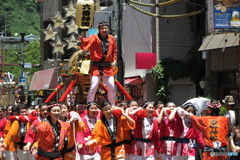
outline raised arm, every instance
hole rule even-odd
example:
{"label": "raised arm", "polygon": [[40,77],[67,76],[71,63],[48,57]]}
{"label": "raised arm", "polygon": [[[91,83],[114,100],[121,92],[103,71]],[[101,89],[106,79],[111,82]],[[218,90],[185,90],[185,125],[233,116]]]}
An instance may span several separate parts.
{"label": "raised arm", "polygon": [[228,140],[229,142],[229,146],[232,152],[240,152],[240,147],[235,145],[233,140],[233,136],[230,136]]}
{"label": "raised arm", "polygon": [[139,110],[142,110],[142,108],[140,107],[136,109],[128,108],[125,113],[129,114],[127,115],[132,115],[136,114]]}
{"label": "raised arm", "polygon": [[123,111],[123,115],[126,119],[129,124],[134,128],[135,128],[135,120],[134,120],[129,116],[125,113]]}
{"label": "raised arm", "polygon": [[179,108],[174,108],[174,110],[172,110],[172,111],[168,118],[170,122],[171,121],[173,120],[178,109]]}
{"label": "raised arm", "polygon": [[158,124],[160,124],[162,122],[163,116],[163,115],[165,108],[162,108],[160,113],[157,119]]}

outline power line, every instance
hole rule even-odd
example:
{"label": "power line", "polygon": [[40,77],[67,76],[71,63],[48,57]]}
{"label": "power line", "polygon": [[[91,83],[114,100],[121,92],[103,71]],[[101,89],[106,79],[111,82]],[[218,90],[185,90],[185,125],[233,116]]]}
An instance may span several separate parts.
{"label": "power line", "polygon": [[149,51],[151,51],[148,45],[147,46],[147,41],[145,39],[145,37],[144,37],[141,29],[139,23],[135,14],[135,11],[132,9],[133,14],[135,18],[138,28],[141,34],[143,41],[144,39],[145,44],[147,47]]}

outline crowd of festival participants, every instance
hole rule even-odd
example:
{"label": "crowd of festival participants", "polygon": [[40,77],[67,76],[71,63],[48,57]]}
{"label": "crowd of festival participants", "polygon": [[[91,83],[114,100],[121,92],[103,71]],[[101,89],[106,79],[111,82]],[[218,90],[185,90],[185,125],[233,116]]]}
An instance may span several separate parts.
{"label": "crowd of festival participants", "polygon": [[118,103],[115,107],[106,101],[99,104],[90,101],[87,105],[79,104],[71,107],[66,105],[53,102],[50,104],[43,104],[36,106],[28,107],[24,104],[17,105],[10,105],[6,107],[0,107],[0,144],[1,152],[0,159],[15,160],[62,160],[73,160],[77,159],[86,160],[143,160],[192,160],[196,159],[211,160],[239,159],[240,156],[236,156],[229,157],[226,153],[235,152],[240,152],[240,126],[236,126],[237,117],[233,108],[236,103],[230,103],[223,99],[227,112],[225,116],[219,116],[222,101],[212,100],[207,103],[207,109],[203,111],[201,116],[195,116],[196,110],[192,104],[177,107],[172,101],[165,104],[158,102],[153,103],[148,101],[139,106],[137,101],[132,100],[127,103]]}

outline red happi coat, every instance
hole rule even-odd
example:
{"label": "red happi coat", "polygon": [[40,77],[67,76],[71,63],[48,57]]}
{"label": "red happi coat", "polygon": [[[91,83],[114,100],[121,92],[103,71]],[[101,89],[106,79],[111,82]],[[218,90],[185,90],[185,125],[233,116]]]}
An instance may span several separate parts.
{"label": "red happi coat", "polygon": [[[157,145],[157,149],[156,147],[157,152],[161,152],[163,154],[171,155],[175,155],[176,151],[175,141],[170,141],[160,140],[160,139],[164,137],[174,137],[177,135],[175,134],[180,134],[180,132],[176,133],[176,130],[174,133],[174,129],[172,125],[169,124],[171,123],[168,118],[169,117],[163,117],[163,118],[159,126],[160,133],[159,136],[160,143],[159,141],[159,145]],[[180,127],[182,126],[178,124],[179,128]],[[181,130],[183,129],[178,128]]]}
{"label": "red happi coat", "polygon": [[[102,51],[101,41],[98,36],[99,35],[93,35],[87,38],[83,38],[82,42],[81,43],[81,49],[84,50],[88,49],[90,52],[90,59],[93,61],[100,62],[103,56]],[[116,43],[113,36],[109,35],[108,36],[108,42],[109,40],[108,50],[104,62],[112,62],[116,60],[117,54],[117,50]],[[104,76],[112,76],[114,75],[113,70],[113,66],[110,66],[106,67],[102,67],[103,72]],[[98,76],[100,75],[99,68],[96,66],[92,66],[90,70],[91,77],[92,76]]]}
{"label": "red happi coat", "polygon": [[[131,155],[132,154],[145,157],[149,156],[154,155],[154,142],[158,141],[158,135],[153,133],[157,133],[152,130],[158,130],[158,123],[156,119],[152,117],[151,116],[152,122],[152,129],[150,134],[148,138],[151,142],[143,142],[135,140],[132,141],[131,151]],[[143,129],[144,131],[143,125],[143,121],[144,119],[139,117],[135,115],[134,117],[136,124],[137,124],[135,129],[133,131],[133,137],[135,138],[139,138],[146,139],[143,136]]]}
{"label": "red happi coat", "polygon": [[[25,140],[24,138],[24,143],[28,144],[26,143],[32,143],[33,144],[36,140],[36,132],[34,132],[31,128],[30,126],[30,128],[26,133]],[[31,126],[38,126],[41,122],[42,122],[40,118],[37,119],[33,122]]]}
{"label": "red happi coat", "polygon": [[175,138],[185,138],[190,139],[190,143],[177,143],[177,141],[174,145],[174,155],[181,156],[194,156],[196,155],[196,151],[194,147],[194,146],[195,140],[199,146],[200,150],[201,148],[202,150],[205,145],[202,135],[199,130],[198,130],[194,128],[192,122],[191,124],[191,120],[188,120],[189,124],[187,125],[185,124],[184,119],[185,118],[181,117],[176,113],[174,118],[172,122],[169,124],[174,131],[175,134],[174,135]]}

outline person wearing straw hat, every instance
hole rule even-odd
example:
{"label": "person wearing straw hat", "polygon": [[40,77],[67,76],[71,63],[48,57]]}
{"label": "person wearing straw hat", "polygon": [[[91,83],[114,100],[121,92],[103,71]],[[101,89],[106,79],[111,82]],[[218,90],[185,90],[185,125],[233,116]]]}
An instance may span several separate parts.
{"label": "person wearing straw hat", "polygon": [[229,120],[229,132],[236,124],[236,114],[234,110],[235,100],[234,102],[234,97],[230,95],[228,95],[221,101],[223,102],[225,107],[226,107],[227,112],[224,116],[228,118]]}

